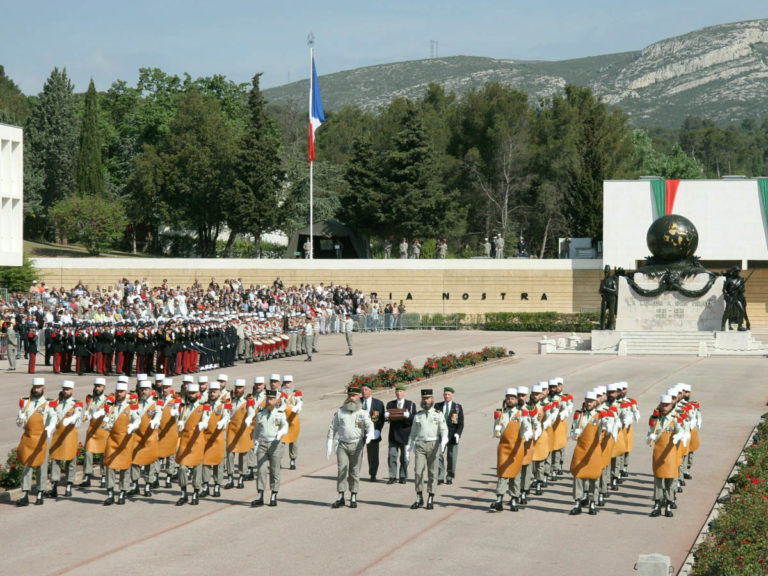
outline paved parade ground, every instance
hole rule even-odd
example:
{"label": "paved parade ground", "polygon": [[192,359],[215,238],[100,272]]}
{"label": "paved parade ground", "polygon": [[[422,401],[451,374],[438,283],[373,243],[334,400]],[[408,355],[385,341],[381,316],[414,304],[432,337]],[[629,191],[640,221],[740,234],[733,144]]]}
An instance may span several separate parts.
{"label": "paved parade ground", "polygon": [[[229,573],[320,574],[517,574],[606,575],[631,574],[639,554],[659,553],[670,556],[676,571],[683,562],[750,433],[766,410],[768,374],[766,358],[629,357],[580,355],[537,355],[538,334],[491,332],[408,332],[355,334],[355,356],[347,357],[343,336],[323,336],[312,364],[295,357],[227,369],[230,385],[238,377],[267,376],[273,372],[292,374],[305,399],[296,471],[288,470],[285,454],[278,508],[249,508],[256,493],[255,480],[242,489],[223,490],[221,499],[203,499],[198,506],[175,507],[179,489],[156,489],[152,498],[134,497],[124,506],[102,507],[105,489],[75,489],[74,496],[20,509],[0,503],[0,529],[4,553],[0,557],[0,574],[225,574]],[[434,510],[409,510],[415,496],[412,463],[407,485],[386,485],[386,438],[381,442],[379,483],[367,481],[367,460],[363,462],[358,508],[333,510],[330,506],[336,496],[336,462],[325,458],[326,435],[331,416],[344,397],[340,393],[353,374],[371,373],[383,366],[398,367],[408,358],[419,367],[428,355],[477,350],[486,345],[500,345],[516,351],[516,358],[420,382],[408,391],[406,398],[419,402],[419,387],[433,387],[438,401],[446,384],[456,388],[455,400],[463,405],[466,421],[459,449],[457,476],[452,486],[439,485]],[[518,512],[489,512],[496,485],[496,439],[492,438],[494,409],[499,407],[506,387],[531,384],[557,376],[565,377],[565,392],[575,395],[577,408],[587,388],[627,380],[630,396],[638,400],[641,413],[629,466],[630,477],[595,515],[568,516],[572,502],[570,474],[556,482]],[[666,388],[678,382],[690,383],[702,409],[701,447],[695,454],[692,473],[673,518],[650,518],[652,486],[651,451],[644,443],[648,416]],[[2,361],[0,381],[0,456],[16,446],[21,433],[15,424],[18,397],[28,395],[31,377],[23,372],[8,373]],[[65,376],[54,376],[42,365],[37,375],[46,377],[46,395],[54,398]],[[76,378],[75,398],[83,399],[91,390],[92,376]],[[566,468],[574,445],[570,440],[565,458]],[[379,395],[385,402],[395,397],[391,391]],[[114,391],[115,377],[109,377],[107,391]]]}

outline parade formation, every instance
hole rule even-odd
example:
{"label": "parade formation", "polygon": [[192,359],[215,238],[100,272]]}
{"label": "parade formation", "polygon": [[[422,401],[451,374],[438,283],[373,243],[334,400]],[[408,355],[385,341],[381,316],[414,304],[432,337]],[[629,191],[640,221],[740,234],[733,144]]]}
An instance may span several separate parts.
{"label": "parade formation", "polygon": [[[30,493],[38,506],[46,500],[71,497],[75,489],[79,426],[86,426],[81,488],[90,488],[95,481],[105,490],[104,506],[125,504],[128,497],[152,497],[152,489],[179,487],[177,506],[198,504],[201,498],[220,498],[223,490],[244,488],[246,481],[255,480],[258,494],[251,507],[262,507],[269,488],[269,506],[277,506],[284,452],[288,452],[288,468],[295,471],[304,398],[291,375],[254,376],[250,392],[245,379],[235,379],[230,390],[228,374],[220,373],[210,383],[207,375],[184,375],[176,392],[173,379],[159,372],[152,378],[142,372],[131,381],[125,374],[117,377],[113,393],[107,393],[105,377],[95,377],[91,393],[82,402],[75,397],[75,382],[64,379],[56,397],[46,397],[44,377],[33,377],[29,396],[21,398],[16,423],[24,431],[18,447],[18,460],[24,466],[19,507],[30,505]],[[569,515],[596,514],[613,492],[619,492],[629,474],[628,466],[641,416],[637,401],[628,395],[628,382],[619,382],[587,390],[580,407],[565,390],[563,377],[506,390],[502,406],[493,413],[493,436],[498,439],[496,499],[489,505],[492,512],[503,512],[506,496],[509,510],[517,513],[553,483],[565,480],[564,452],[569,436],[575,443],[569,469],[572,479],[573,506]],[[419,405],[405,398],[407,387],[398,385],[395,399],[384,405],[368,387],[349,386],[345,401],[333,414],[328,428],[326,455],[337,454],[337,497],[330,506],[357,508],[363,457],[367,454],[370,482],[377,482],[378,449],[384,424],[389,423],[389,484],[406,483],[412,460],[416,498],[410,509],[434,509],[438,485],[453,483],[464,422],[463,407],[454,400],[455,388],[445,386],[442,401],[435,405],[432,388],[421,388]],[[663,393],[650,416],[645,440],[650,448],[654,483],[651,516],[673,517],[677,496],[692,477],[693,454],[698,450],[702,417],[699,403],[691,400],[691,386],[680,382]]]}

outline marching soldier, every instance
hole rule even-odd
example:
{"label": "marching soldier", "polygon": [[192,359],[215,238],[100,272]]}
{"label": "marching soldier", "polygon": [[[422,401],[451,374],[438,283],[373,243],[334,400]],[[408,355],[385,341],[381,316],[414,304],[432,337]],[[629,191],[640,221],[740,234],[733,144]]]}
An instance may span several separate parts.
{"label": "marching soldier", "polygon": [[337,483],[338,497],[331,507],[337,509],[345,506],[345,494],[348,488],[350,493],[350,508],[357,508],[357,496],[359,484],[360,468],[362,463],[363,447],[371,442],[374,437],[374,426],[367,411],[363,409],[360,399],[361,388],[350,386],[347,392],[347,398],[339,409],[335,412],[330,424],[327,436],[327,459],[334,450],[334,441],[338,464]]}
{"label": "marching soldier", "polygon": [[[524,505],[528,503],[527,496],[530,490],[532,483],[532,468],[534,443],[539,439],[542,433],[541,421],[539,417],[539,411],[535,402],[529,396],[530,392],[528,387],[524,386],[517,386],[518,402],[518,406],[521,410],[523,416],[529,418],[532,428],[532,438],[526,442],[530,442],[530,447],[525,449],[521,470],[519,475],[515,477],[514,481],[519,487],[519,493],[520,497],[519,504]],[[513,487],[513,491],[517,491],[517,487]]]}
{"label": "marching soldier", "polygon": [[439,474],[438,485],[444,481],[449,485],[452,483],[456,473],[456,465],[458,454],[458,444],[464,428],[464,416],[463,409],[461,405],[453,401],[455,390],[451,387],[445,387],[443,395],[444,401],[435,404],[435,410],[442,413],[445,419],[448,430],[448,435],[449,441],[445,451],[445,455],[441,452],[439,459]]}
{"label": "marching soldier", "polygon": [[[202,488],[202,463],[204,455],[204,436],[203,432],[207,427],[210,414],[210,406],[201,404],[199,400],[199,384],[190,382],[187,386],[185,401],[178,419],[179,441],[176,456],[176,462],[178,466],[178,483],[182,494],[176,505],[181,506],[187,503],[194,505],[199,505],[199,495]],[[190,501],[187,491],[188,480],[187,475],[187,470],[191,471],[194,492]]]}
{"label": "marching soldier", "polygon": [[228,480],[224,487],[229,490],[234,487],[234,477],[237,470],[237,488],[244,488],[245,475],[248,467],[247,454],[253,450],[253,437],[251,428],[256,412],[256,401],[251,397],[246,397],[245,392],[246,383],[244,379],[235,379],[234,388],[229,410],[230,415],[227,427],[226,446],[228,466]]}
{"label": "marching soldier", "polygon": [[162,411],[158,431],[158,447],[157,476],[160,472],[165,471],[165,488],[172,488],[172,479],[177,476],[178,468],[176,461],[176,451],[179,439],[178,418],[182,401],[181,397],[175,394],[173,388],[173,379],[161,376],[161,391],[158,395],[162,402],[162,406],[157,401],[158,409]]}
{"label": "marching soldier", "polygon": [[690,437],[688,449],[688,453],[684,459],[681,469],[684,481],[692,479],[691,469],[693,461],[693,453],[698,450],[700,443],[700,438],[699,431],[701,427],[702,419],[700,403],[690,400],[692,388],[691,384],[683,384],[683,401],[685,406],[688,410],[691,420],[690,433]]}
{"label": "marching soldier", "polygon": [[303,396],[302,391],[293,389],[293,375],[284,375],[282,379],[282,387],[280,391],[280,401],[279,408],[285,412],[289,425],[289,432],[283,437],[282,442],[288,445],[289,450],[290,470],[296,470],[296,461],[298,454],[298,439],[300,432],[300,425],[299,414],[303,407]]}
{"label": "marching soldier", "polygon": [[539,438],[534,438],[532,472],[535,485],[535,494],[540,496],[543,492],[543,488],[547,486],[546,466],[553,441],[553,432],[552,427],[558,415],[553,410],[553,406],[548,397],[548,382],[542,381],[532,386],[532,400],[536,405],[538,418],[541,424],[542,433]]}
{"label": "marching soldier", "polygon": [[600,446],[602,428],[601,423],[601,413],[598,409],[598,394],[592,389],[586,393],[582,410],[574,412],[574,417],[571,435],[577,443],[573,453],[570,469],[573,479],[573,495],[575,504],[569,515],[580,515],[583,507],[588,506],[588,514],[597,515],[596,502],[599,496],[599,490],[597,482],[602,472],[603,462]]}
{"label": "marching soldier", "polygon": [[601,436],[600,446],[603,466],[598,484],[598,488],[599,494],[597,504],[598,507],[604,507],[610,484],[610,470],[614,447],[618,436],[619,424],[617,416],[618,414],[618,407],[615,403],[614,398],[609,402],[607,386],[601,385],[596,388],[598,396],[598,409],[600,410]]}
{"label": "marching soldier", "polygon": [[497,451],[497,474],[496,501],[489,507],[495,511],[502,511],[504,494],[510,494],[509,507],[511,511],[519,511],[518,503],[521,496],[521,485],[519,478],[527,452],[531,450],[533,435],[533,427],[527,411],[518,406],[518,390],[514,388],[508,388],[505,394],[504,407],[494,413],[495,420],[494,431],[495,437],[499,438],[499,445]]}
{"label": "marching soldier", "polygon": [[434,497],[438,472],[438,456],[445,448],[449,441],[447,425],[444,416],[435,410],[433,404],[432,389],[422,389],[421,394],[421,410],[415,415],[410,433],[407,452],[415,452],[415,482],[417,498],[410,509],[417,509],[424,505],[423,494],[425,473],[427,478],[428,498],[426,504],[427,511],[433,509]]}
{"label": "marching soldier", "polygon": [[58,486],[61,481],[62,472],[61,468],[63,463],[65,468],[66,482],[65,496],[72,497],[72,487],[76,478],[78,435],[77,429],[81,421],[83,410],[83,403],[73,398],[74,388],[74,382],[66,379],[62,384],[62,389],[59,394],[58,403],[55,409],[57,423],[50,443],[49,454],[51,461],[51,490],[47,493],[46,497],[58,499]]}
{"label": "marching soldier", "polygon": [[284,449],[284,445],[281,440],[288,431],[289,426],[284,412],[276,408],[278,400],[276,390],[266,390],[266,407],[259,411],[256,417],[254,431],[254,448],[257,452],[257,498],[251,502],[251,507],[259,507],[264,505],[263,497],[267,481],[267,470],[269,473],[269,480],[271,495],[269,506],[277,506],[277,496],[280,486],[280,469]]}
{"label": "marching soldier", "polygon": [[661,396],[659,404],[649,420],[649,432],[647,438],[647,444],[653,448],[654,504],[650,517],[657,517],[661,515],[661,509],[664,508],[664,516],[671,517],[675,514],[671,511],[676,507],[675,481],[678,476],[679,463],[678,456],[678,447],[685,434],[682,424],[682,418],[678,418],[674,413],[674,400],[672,396],[666,394]]}
{"label": "marching soldier", "polygon": [[117,479],[120,490],[117,501],[117,505],[124,505],[126,493],[130,486],[130,471],[134,444],[133,439],[133,434],[139,426],[138,405],[129,403],[127,378],[119,377],[115,389],[114,405],[109,407],[103,426],[109,433],[106,448],[104,461],[107,469],[107,498],[104,502],[105,507],[115,503],[114,492]]}
{"label": "marching soldier", "polygon": [[[210,409],[210,417],[208,421],[208,425],[204,431],[205,444],[203,462],[203,489],[201,493],[202,498],[211,495],[217,498],[221,496],[221,487],[223,483],[226,440],[226,428],[229,422],[232,405],[222,401],[220,381],[210,383],[209,390],[208,405]],[[213,489],[212,494],[209,487],[213,480]]]}
{"label": "marching soldier", "polygon": [[139,397],[137,415],[140,420],[139,425],[134,435],[134,445],[131,472],[132,487],[129,495],[133,496],[139,493],[138,485],[142,468],[147,467],[147,478],[144,488],[144,496],[152,497],[151,488],[159,486],[159,467],[158,463],[159,453],[159,438],[158,431],[160,427],[163,415],[164,401],[153,397],[152,385],[148,379],[142,379],[139,383]]}
{"label": "marching soldier", "polygon": [[16,421],[18,427],[23,428],[24,432],[17,448],[17,459],[24,467],[21,482],[22,495],[16,502],[16,506],[29,506],[29,493],[32,487],[32,475],[35,474],[38,486],[36,505],[42,505],[44,501],[43,491],[47,476],[47,441],[52,435],[57,422],[56,410],[58,402],[54,400],[47,400],[44,394],[45,382],[43,377],[33,378],[29,397],[21,398],[19,404],[19,410]]}
{"label": "marching soldier", "polygon": [[620,397],[622,401],[626,405],[626,409],[623,422],[624,429],[626,429],[627,437],[627,450],[622,458],[622,465],[620,473],[620,478],[624,478],[628,477],[628,470],[630,455],[633,448],[634,432],[634,425],[640,421],[640,413],[637,400],[627,396],[628,388],[628,382],[621,382],[621,392]]}
{"label": "marching soldier", "polygon": [[104,418],[106,414],[108,398],[105,394],[106,379],[102,377],[94,378],[93,394],[87,396],[83,416],[83,420],[88,423],[86,434],[84,462],[84,477],[79,487],[90,487],[94,469],[94,455],[100,455],[101,488],[106,485],[106,473],[104,465],[104,455],[109,432],[103,428]]}
{"label": "marching soldier", "polygon": [[557,377],[548,381],[549,399],[553,406],[553,410],[556,414],[552,428],[553,444],[547,464],[547,470],[549,477],[553,480],[557,479],[563,472],[563,458],[564,450],[567,444],[568,434],[569,418],[573,410],[573,396],[569,394],[563,394],[564,378]]}

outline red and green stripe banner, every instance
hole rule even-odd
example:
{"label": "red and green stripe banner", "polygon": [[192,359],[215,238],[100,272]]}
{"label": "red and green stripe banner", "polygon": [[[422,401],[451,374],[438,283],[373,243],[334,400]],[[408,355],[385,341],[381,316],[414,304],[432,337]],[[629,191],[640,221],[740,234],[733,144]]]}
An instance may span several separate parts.
{"label": "red and green stripe banner", "polygon": [[673,213],[674,204],[680,180],[679,179],[667,180],[656,179],[658,180],[651,180],[652,191],[656,207],[657,218]]}
{"label": "red and green stripe banner", "polygon": [[767,222],[768,220],[768,178],[758,178],[757,180],[758,184],[760,197],[761,199],[762,205]]}

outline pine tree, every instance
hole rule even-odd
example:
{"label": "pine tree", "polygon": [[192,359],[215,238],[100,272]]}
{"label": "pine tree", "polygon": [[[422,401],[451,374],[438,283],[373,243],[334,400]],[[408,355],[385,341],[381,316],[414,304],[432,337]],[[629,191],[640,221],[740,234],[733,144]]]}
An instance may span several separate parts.
{"label": "pine tree", "polygon": [[395,136],[392,149],[385,162],[384,202],[382,208],[382,232],[391,235],[423,238],[441,236],[459,220],[461,213],[458,207],[456,192],[444,191],[435,153],[431,146],[416,106],[409,103],[401,129]]}
{"label": "pine tree", "polygon": [[83,197],[91,196],[104,197],[104,180],[102,167],[100,137],[98,123],[98,98],[92,78],[85,96],[85,108],[81,126],[80,139],[76,168],[76,192],[78,196]]}
{"label": "pine tree", "polygon": [[284,174],[281,164],[280,147],[280,137],[276,126],[266,113],[266,102],[259,88],[260,73],[253,76],[247,104],[248,115],[246,127],[237,152],[234,164],[234,184],[225,199],[227,222],[231,232],[228,248],[232,246],[236,234],[247,232],[253,234],[256,244],[256,253],[260,256],[260,239],[262,234],[280,228],[284,221],[287,207],[283,205],[281,193]]}
{"label": "pine tree", "polygon": [[29,114],[29,106],[26,98],[18,87],[5,73],[4,67],[0,64],[0,122],[14,125],[23,126]]}
{"label": "pine tree", "polygon": [[75,162],[79,135],[76,104],[73,92],[73,86],[64,69],[54,68],[46,82],[29,119],[25,132],[24,147],[25,181],[25,233],[31,236],[53,237],[53,225],[47,219],[48,210],[58,201],[74,193]]}

